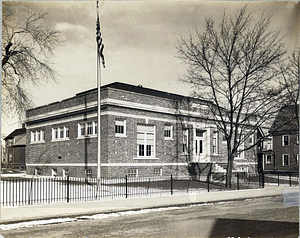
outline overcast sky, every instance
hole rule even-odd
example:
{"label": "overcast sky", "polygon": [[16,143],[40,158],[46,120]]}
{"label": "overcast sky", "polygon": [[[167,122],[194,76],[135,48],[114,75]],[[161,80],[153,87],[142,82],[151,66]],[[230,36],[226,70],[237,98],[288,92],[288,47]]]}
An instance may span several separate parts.
{"label": "overcast sky", "polygon": [[[172,1],[155,2],[151,1],[102,1],[99,3],[100,9],[100,17],[102,38],[105,46],[104,53],[106,64],[106,68],[102,70],[102,85],[114,82],[122,82],[135,85],[141,84],[146,87],[184,95],[189,95],[191,91],[190,86],[179,83],[178,78],[185,73],[185,67],[177,57],[175,45],[181,35],[186,36],[196,28],[203,30],[205,17],[213,16],[214,20],[219,20],[225,9],[229,14],[247,3],[245,2]],[[57,1],[45,2],[14,2],[12,9],[14,14],[21,22],[27,10],[48,12],[47,21],[54,29],[60,30],[64,44],[55,50],[54,68],[59,74],[59,84],[50,83],[40,88],[30,88],[34,98],[35,105],[40,106],[71,97],[77,93],[96,87],[96,25],[96,1]],[[272,29],[281,29],[282,34],[286,35],[285,39],[288,49],[292,49],[299,40],[299,2],[252,2],[248,4],[249,9],[254,10],[257,17],[264,11],[273,12]],[[8,122],[2,122],[2,134],[6,135],[22,125],[16,119]]]}

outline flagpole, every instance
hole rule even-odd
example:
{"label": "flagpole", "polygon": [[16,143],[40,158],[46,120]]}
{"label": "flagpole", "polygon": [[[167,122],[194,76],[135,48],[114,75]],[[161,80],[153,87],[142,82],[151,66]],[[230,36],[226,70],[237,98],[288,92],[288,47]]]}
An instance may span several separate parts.
{"label": "flagpole", "polygon": [[100,136],[101,130],[101,61],[99,51],[99,40],[100,26],[99,15],[99,11],[98,0],[97,2],[97,37],[96,35],[97,43],[97,78],[98,98],[98,113],[97,132],[98,145],[97,162],[97,177],[98,181],[100,180],[101,176],[101,134]]}

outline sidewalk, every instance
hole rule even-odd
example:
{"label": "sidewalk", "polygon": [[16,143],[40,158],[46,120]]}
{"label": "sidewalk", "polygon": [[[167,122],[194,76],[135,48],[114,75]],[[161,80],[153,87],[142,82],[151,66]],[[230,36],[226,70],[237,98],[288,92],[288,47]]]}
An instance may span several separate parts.
{"label": "sidewalk", "polygon": [[73,217],[84,215],[90,215],[104,213],[108,213],[142,209],[175,206],[182,206],[186,205],[226,201],[243,200],[242,199],[274,196],[283,196],[283,192],[291,189],[291,191],[297,189],[300,187],[267,186],[263,189],[226,191],[197,194],[196,193],[190,194],[144,197],[139,197],[105,200],[90,201],[82,202],[62,203],[44,204],[27,206],[11,207],[1,207],[1,224],[15,223],[35,220],[39,220],[56,218]]}

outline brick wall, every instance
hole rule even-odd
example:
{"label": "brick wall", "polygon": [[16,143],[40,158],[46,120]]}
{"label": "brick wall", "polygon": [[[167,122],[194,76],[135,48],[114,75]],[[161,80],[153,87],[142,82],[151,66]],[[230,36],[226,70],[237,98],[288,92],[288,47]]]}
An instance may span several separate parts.
{"label": "brick wall", "polygon": [[[101,97],[126,101],[152,106],[154,110],[151,111],[137,108],[130,108],[130,103],[125,107],[121,107],[117,105],[109,104],[102,106],[101,123],[101,171],[101,176],[125,176],[129,169],[138,168],[140,176],[153,176],[154,169],[162,168],[162,175],[169,176],[170,173],[180,176],[188,173],[187,165],[173,166],[165,165],[163,163],[185,163],[191,161],[193,153],[193,131],[195,128],[204,129],[211,133],[207,141],[211,144],[210,149],[211,160],[215,162],[227,162],[226,143],[222,143],[222,136],[219,132],[218,141],[218,155],[213,155],[212,148],[214,125],[206,119],[186,116],[178,117],[178,115],[168,113],[155,111],[155,106],[174,109],[174,103],[171,99],[108,88],[104,88],[101,92]],[[97,176],[97,167],[90,164],[97,164],[97,137],[78,138],[78,123],[86,122],[97,121],[97,108],[88,108],[86,104],[97,101],[97,95],[96,91],[92,90],[86,94],[80,94],[75,97],[27,111],[27,132],[26,139],[27,143],[26,154],[27,164],[34,166],[27,166],[27,174],[34,174],[34,168],[41,167],[41,174],[51,176],[51,169],[57,169],[58,176],[61,176],[63,169],[69,168],[69,176],[76,176],[83,177],[87,169],[92,171],[93,176]],[[137,124],[146,124],[155,126],[155,158],[142,158],[138,157],[137,145]],[[81,106],[87,110],[83,112],[74,112],[70,113],[66,109],[63,115],[46,118],[38,121],[34,118],[44,113],[54,112],[58,113],[62,110],[75,106]],[[69,127],[69,140],[52,141],[52,128],[57,128],[60,127]],[[120,137],[115,134],[115,120],[126,120],[126,136]],[[189,155],[184,155],[182,150],[183,132],[183,128],[189,128]],[[45,132],[45,143],[31,143],[31,132],[42,130]],[[173,127],[173,138],[166,140],[164,137],[164,126],[170,123]],[[126,164],[123,166],[112,166],[112,163]],[[48,166],[40,166],[37,164],[45,164]],[[150,165],[141,166],[141,163]],[[71,164],[76,164],[81,166],[75,166]]]}

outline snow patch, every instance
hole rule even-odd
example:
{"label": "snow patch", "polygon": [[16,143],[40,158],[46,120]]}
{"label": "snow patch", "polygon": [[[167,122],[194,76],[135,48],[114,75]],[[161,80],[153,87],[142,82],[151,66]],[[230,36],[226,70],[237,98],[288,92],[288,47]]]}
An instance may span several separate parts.
{"label": "snow patch", "polygon": [[162,211],[173,210],[183,208],[181,207],[167,207],[165,208],[148,209],[144,209],[135,211],[127,211],[114,213],[104,214],[99,214],[88,216],[84,216],[76,217],[77,220],[81,220],[96,219],[104,219],[113,217],[126,216],[144,214],[154,212]]}
{"label": "snow patch", "polygon": [[76,218],[59,218],[57,219],[41,220],[25,222],[17,223],[14,224],[0,225],[0,229],[3,230],[8,230],[22,228],[35,226],[40,225],[56,224],[60,223],[76,221]]}

